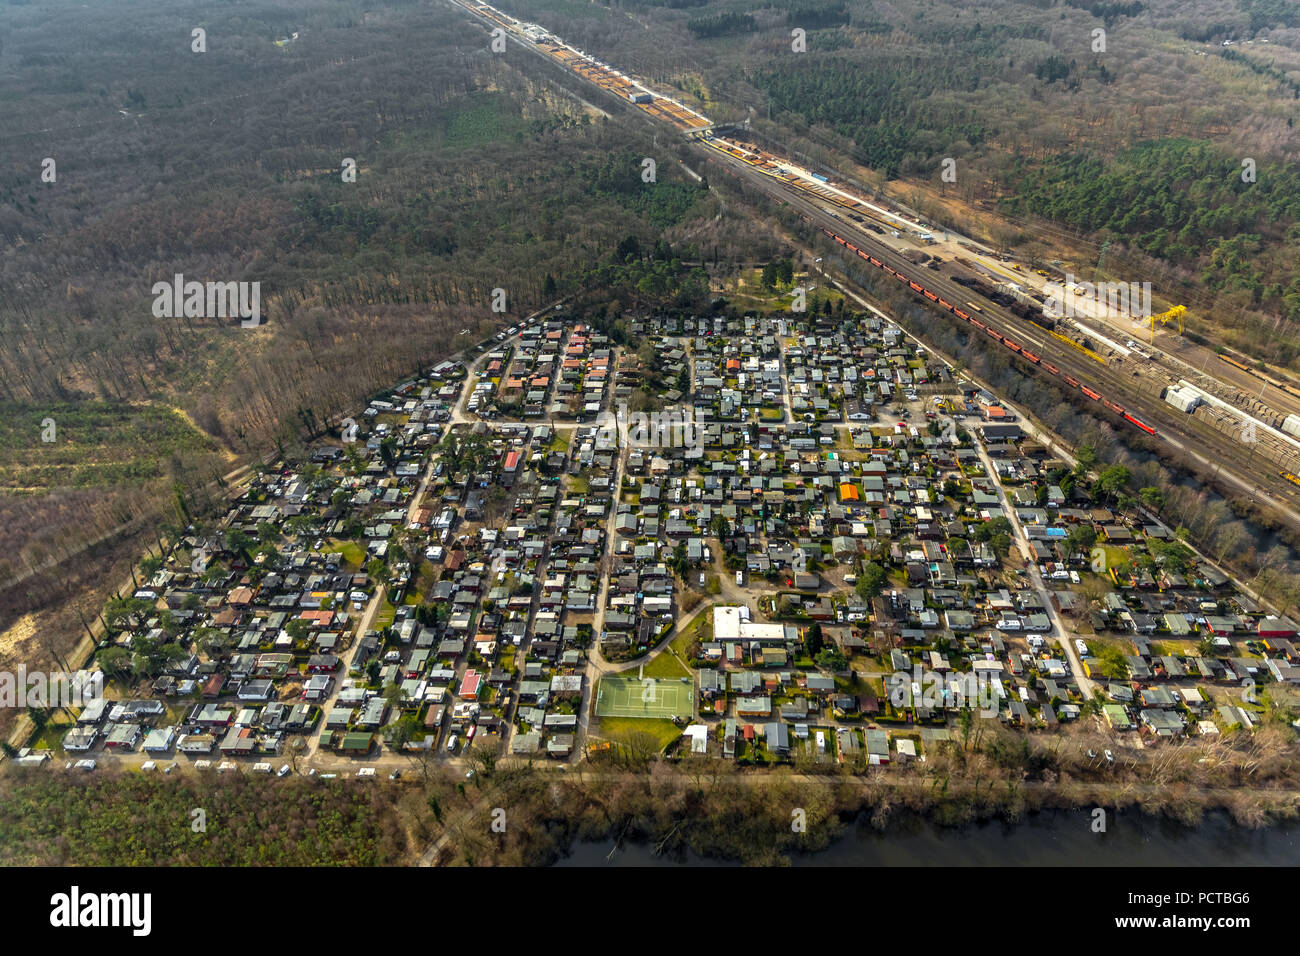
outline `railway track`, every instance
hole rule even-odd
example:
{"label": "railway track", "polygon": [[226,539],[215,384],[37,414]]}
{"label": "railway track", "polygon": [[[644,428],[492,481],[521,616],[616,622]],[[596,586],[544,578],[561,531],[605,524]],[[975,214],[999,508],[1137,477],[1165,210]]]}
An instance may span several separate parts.
{"label": "railway track", "polygon": [[[914,263],[871,235],[910,226],[908,221],[837,190],[825,177],[815,175],[811,182],[777,157],[741,140],[711,136],[711,120],[662,94],[654,93],[650,102],[633,101],[645,115],[687,134],[716,163],[794,209],[848,253],[896,278],[909,290],[1008,349],[1013,359],[1093,402],[1121,427],[1138,429],[1184,455],[1207,476],[1237,488],[1273,507],[1288,524],[1300,531],[1300,485],[1293,479],[1300,474],[1300,450],[1266,433],[1261,434],[1220,410],[1201,406],[1194,414],[1181,413],[1163,401],[1163,390],[1176,381],[1165,369],[1132,361],[1112,361],[1035,322],[1013,314],[978,291]],[[635,92],[652,90],[550,35],[529,39],[520,35],[528,26],[480,1],[450,0],[483,22],[495,23],[546,60],[622,99]],[[985,304],[974,307],[971,297]]]}
{"label": "railway track", "polygon": [[[1012,358],[1042,374],[1046,374],[1112,414],[1119,426],[1139,429],[1187,456],[1210,478],[1220,480],[1273,507],[1285,521],[1300,530],[1300,515],[1294,508],[1300,501],[1300,487],[1284,476],[1300,473],[1300,451],[1262,432],[1248,443],[1240,423],[1213,409],[1197,410],[1197,414],[1181,413],[1163,401],[1162,391],[1177,380],[1154,366],[1134,362],[1100,363],[1073,348],[1063,350],[1050,331],[1018,316],[941,273],[917,265],[873,237],[870,231],[838,217],[830,219],[796,189],[786,188],[782,199],[850,256],[891,273],[905,288],[1009,349]],[[981,303],[978,311],[962,307],[974,297]]]}

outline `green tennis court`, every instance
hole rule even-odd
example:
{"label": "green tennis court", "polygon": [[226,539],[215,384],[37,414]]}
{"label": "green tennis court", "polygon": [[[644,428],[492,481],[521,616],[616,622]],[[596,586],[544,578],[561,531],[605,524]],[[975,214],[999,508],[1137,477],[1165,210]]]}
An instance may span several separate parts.
{"label": "green tennis court", "polygon": [[597,692],[596,715],[603,717],[621,717],[670,718],[676,716],[688,717],[693,714],[693,682],[684,682],[678,679],[671,680],[606,677],[600,681]]}

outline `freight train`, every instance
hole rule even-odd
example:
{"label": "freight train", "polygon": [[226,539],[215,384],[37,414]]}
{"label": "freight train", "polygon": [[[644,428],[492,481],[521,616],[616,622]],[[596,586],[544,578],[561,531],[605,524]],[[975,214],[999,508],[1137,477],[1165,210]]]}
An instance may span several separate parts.
{"label": "freight train", "polygon": [[1288,393],[1293,396],[1300,397],[1300,390],[1288,383],[1279,380],[1226,355],[1218,356],[1225,362]]}
{"label": "freight train", "polygon": [[[1005,335],[994,327],[944,299],[909,276],[894,269],[855,245],[850,241],[823,227],[821,231],[829,238],[871,264],[881,269],[930,301],[934,302],[1002,344],[1015,355],[1061,379],[1072,389],[1076,389],[1090,399],[1102,402],[1106,408],[1149,435],[1156,436],[1156,429],[1129,413],[1124,406],[1103,398],[1100,393],[1082,384],[1071,376],[1063,374],[1059,368]],[[806,223],[811,221],[807,217],[801,216]],[[972,308],[977,308],[970,303],[966,304]]]}

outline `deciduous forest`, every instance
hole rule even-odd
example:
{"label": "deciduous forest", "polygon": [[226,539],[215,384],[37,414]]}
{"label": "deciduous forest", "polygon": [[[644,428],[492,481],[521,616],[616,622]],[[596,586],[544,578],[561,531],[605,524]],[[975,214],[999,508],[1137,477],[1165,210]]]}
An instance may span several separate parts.
{"label": "deciduous forest", "polygon": [[[590,105],[529,59],[491,54],[486,31],[442,4],[319,0],[168,7],[130,1],[90,9],[59,3],[0,7],[0,90],[7,104],[0,175],[0,402],[0,510],[7,528],[0,572],[0,629],[24,612],[85,592],[88,618],[104,594],[87,592],[87,545],[98,542],[139,548],[158,523],[177,521],[176,501],[215,495],[225,473],[348,413],[370,393],[589,280],[630,234],[649,252],[663,238],[689,259],[706,246],[729,256],[752,232],[740,222],[723,223],[718,204],[665,155],[655,184],[641,181],[641,158],[653,152],[652,130],[607,118],[619,104]],[[260,282],[263,322],[250,329],[236,321],[154,317],[152,285],[180,274],[188,280]],[[491,312],[491,292],[505,289],[507,313]],[[93,559],[107,573],[115,558],[99,549]],[[654,282],[632,282],[633,294],[654,294]],[[195,52],[193,30],[204,29],[205,51]],[[73,637],[81,626],[68,617],[58,626]]]}

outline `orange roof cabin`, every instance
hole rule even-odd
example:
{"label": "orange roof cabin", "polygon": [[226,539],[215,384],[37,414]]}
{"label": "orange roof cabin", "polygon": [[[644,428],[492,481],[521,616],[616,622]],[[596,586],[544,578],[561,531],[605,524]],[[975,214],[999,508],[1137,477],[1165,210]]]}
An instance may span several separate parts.
{"label": "orange roof cabin", "polygon": [[300,612],[299,618],[306,621],[310,624],[321,627],[329,627],[333,622],[334,616],[334,612],[329,610],[312,610]]}
{"label": "orange roof cabin", "polygon": [[839,490],[841,501],[860,501],[860,494],[856,486],[850,482],[840,483]]}

